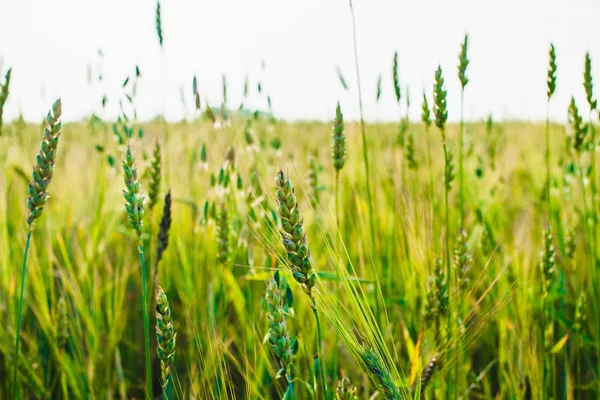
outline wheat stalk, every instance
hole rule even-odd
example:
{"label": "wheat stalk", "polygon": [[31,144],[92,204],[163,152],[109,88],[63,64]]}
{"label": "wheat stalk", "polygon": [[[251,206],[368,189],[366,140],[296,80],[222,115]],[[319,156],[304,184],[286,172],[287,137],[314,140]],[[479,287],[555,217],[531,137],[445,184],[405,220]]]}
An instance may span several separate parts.
{"label": "wheat stalk", "polygon": [[15,350],[13,382],[13,398],[18,397],[17,376],[21,330],[22,326],[24,297],[27,268],[27,259],[32,235],[36,220],[41,216],[43,209],[49,198],[47,190],[53,176],[59,141],[62,126],[60,120],[62,113],[62,107],[61,100],[57,99],[54,103],[51,109],[46,116],[42,140],[40,144],[40,150],[36,158],[36,163],[33,168],[32,178],[28,185],[28,192],[29,194],[27,204],[29,212],[27,218],[28,230],[25,247],[21,272],[21,279],[17,328],[15,342]]}

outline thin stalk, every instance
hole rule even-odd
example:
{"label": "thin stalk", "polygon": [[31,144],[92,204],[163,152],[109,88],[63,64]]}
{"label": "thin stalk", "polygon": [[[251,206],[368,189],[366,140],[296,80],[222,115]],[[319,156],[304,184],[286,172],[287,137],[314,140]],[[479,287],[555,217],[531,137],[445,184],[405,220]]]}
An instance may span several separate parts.
{"label": "thin stalk", "polygon": [[371,234],[371,237],[373,249],[375,249],[375,234],[372,202],[370,184],[370,180],[369,163],[368,152],[363,110],[362,97],[358,57],[355,16],[352,1],[350,0],[350,5],[352,20],[353,41],[355,62],[359,99],[360,120],[361,128],[361,134],[363,146],[363,154],[366,179],[366,186],[368,202]]}
{"label": "thin stalk", "polygon": [[[444,190],[445,212],[445,223],[446,227],[445,236],[446,268],[446,278],[450,283],[451,270],[450,257],[449,220],[449,192],[446,180],[448,165],[448,151],[446,143],[444,138],[443,142],[444,158],[445,162],[444,177]],[[450,340],[452,328],[452,312],[449,311],[447,318],[447,343],[450,343]],[[450,396],[451,384],[450,386],[452,372],[448,368],[446,385],[447,387],[446,396],[449,400]],[[449,294],[448,299],[448,310],[453,310],[451,309],[451,297]]]}
{"label": "thin stalk", "polygon": [[140,240],[138,244],[139,255],[140,259],[142,276],[142,303],[144,324],[145,342],[145,348],[146,388],[146,393],[149,398],[153,398],[151,364],[150,349],[150,338],[149,321],[147,301],[147,279],[146,266],[142,241]]}
{"label": "thin stalk", "polygon": [[459,152],[458,156],[459,170],[459,197],[460,219],[460,226],[464,226],[465,213],[464,198],[464,165],[463,167],[464,159],[464,120],[463,116],[464,100],[464,86],[461,90],[460,117],[459,140]]}
{"label": "thin stalk", "polygon": [[[579,159],[579,177],[583,200],[584,208],[584,223],[586,231],[588,250],[590,255],[591,271],[597,271],[595,263],[593,251],[592,240],[592,236],[589,225],[588,220],[588,212],[589,212],[585,190],[583,173],[583,169],[581,165],[581,156]],[[594,320],[595,318],[595,329],[596,337],[600,337],[600,315],[597,311],[597,305],[595,305]],[[600,347],[595,346],[598,366],[600,369]],[[592,293],[593,293],[597,300],[597,285],[593,285]],[[597,273],[593,275],[597,276]]]}
{"label": "thin stalk", "polygon": [[542,399],[547,399],[547,377],[546,354],[546,343],[545,339],[546,325],[546,296],[544,296],[542,306],[542,319],[541,328],[542,360],[543,381],[542,388]]}
{"label": "thin stalk", "polygon": [[13,400],[18,397],[17,375],[18,367],[19,356],[20,336],[22,325],[22,315],[23,311],[24,295],[26,275],[26,266],[28,253],[30,245],[31,235],[32,233],[30,229],[27,236],[25,249],[21,273],[21,280],[20,295],[18,317],[17,329],[15,343],[14,369],[13,378]]}
{"label": "thin stalk", "polygon": [[[369,160],[368,155],[368,149],[365,128],[362,99],[362,92],[361,88],[357,46],[356,27],[355,17],[352,0],[349,1],[352,19],[353,44],[357,81],[359,100],[360,121],[364,163],[366,180],[366,186],[369,214],[369,219],[371,238],[372,248],[374,253],[376,248],[375,239],[375,226],[371,193]],[[380,314],[381,316],[379,294],[377,290],[374,291],[375,301],[376,313],[378,316],[379,322],[381,325]],[[374,268],[376,279],[379,282],[377,270],[378,269]],[[384,263],[384,268],[387,269],[387,263]],[[386,274],[384,270],[384,277]]]}
{"label": "thin stalk", "polygon": [[316,300],[313,296],[312,300],[312,304],[313,312],[315,317],[317,333],[317,356],[319,359],[320,366],[319,371],[319,380],[321,388],[322,398],[327,400],[327,390],[325,382],[325,374],[324,370],[325,368],[324,359],[322,358],[321,339],[321,327],[317,308],[316,304]]}
{"label": "thin stalk", "polygon": [[548,213],[548,217],[549,223],[551,220],[552,211],[551,202],[551,185],[550,183],[551,179],[551,175],[550,168],[551,170],[550,159],[550,120],[549,111],[550,102],[549,99],[547,103],[546,124],[546,152],[545,156],[546,160],[546,176],[547,190],[546,197],[547,195]]}

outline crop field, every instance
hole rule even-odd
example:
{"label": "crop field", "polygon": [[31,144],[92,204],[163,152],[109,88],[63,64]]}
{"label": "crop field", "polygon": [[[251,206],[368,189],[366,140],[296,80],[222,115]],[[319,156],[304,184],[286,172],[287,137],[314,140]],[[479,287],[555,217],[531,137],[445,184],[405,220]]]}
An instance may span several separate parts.
{"label": "crop field", "polygon": [[[44,122],[2,118],[2,108],[12,100],[11,69],[4,63],[0,81],[0,399],[8,399],[412,399],[596,399],[600,397],[600,236],[597,158],[598,109],[590,54],[581,54],[581,85],[561,88],[588,101],[559,104],[554,91],[561,85],[559,49],[548,43],[548,69],[539,76],[547,83],[544,106],[563,108],[569,122],[494,120],[463,120],[464,105],[478,100],[469,94],[469,36],[457,43],[455,64],[434,69],[422,93],[408,93],[398,76],[398,53],[389,58],[389,78],[360,94],[360,59],[337,74],[342,92],[360,107],[360,119],[344,118],[346,100],[330,105],[330,121],[288,121],[278,118],[260,81],[247,79],[243,88],[229,87],[224,76],[221,104],[210,104],[199,92],[201,77],[191,79],[186,92],[194,97],[195,115],[180,122],[166,121],[163,115],[147,122],[137,118],[136,85],[144,78],[142,65],[123,82],[119,118],[103,118],[96,112],[78,122],[61,122],[63,114],[76,99],[49,101]],[[393,93],[399,112],[397,122],[364,121],[362,103],[380,102],[382,89]],[[460,82],[460,122],[448,122],[447,82]],[[250,92],[263,100],[264,110],[228,102],[227,91],[243,91],[245,100]],[[164,45],[159,2],[155,21],[159,47]],[[408,118],[410,109],[419,109],[421,119]]]}

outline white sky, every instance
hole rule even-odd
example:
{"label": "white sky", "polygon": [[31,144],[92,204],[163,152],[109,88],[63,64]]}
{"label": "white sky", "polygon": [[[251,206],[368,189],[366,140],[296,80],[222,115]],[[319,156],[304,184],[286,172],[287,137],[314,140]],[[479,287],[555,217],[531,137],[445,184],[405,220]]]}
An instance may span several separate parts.
{"label": "white sky", "polygon": [[[447,82],[450,120],[459,118],[459,85],[456,70],[458,52],[465,32],[470,34],[470,82],[467,87],[465,113],[467,119],[480,119],[492,112],[496,118],[545,119],[546,74],[549,42],[554,41],[558,58],[558,90],[551,112],[555,119],[565,120],[569,98],[574,93],[582,110],[587,108],[581,83],[585,51],[591,51],[597,84],[600,88],[600,0],[354,0],[358,28],[360,65],[366,118],[370,120],[396,120],[399,113],[392,90],[391,67],[394,49],[399,51],[401,84],[411,88],[411,117],[418,120],[423,85],[430,94],[434,69],[441,63]],[[216,106],[221,102],[221,75],[227,74],[229,106],[239,106],[245,73],[249,75],[252,95],[250,107],[266,106],[255,94],[262,59],[266,64],[264,91],[271,95],[275,114],[286,119],[332,119],[338,98],[348,119],[358,117],[356,82],[352,44],[350,11],[347,0],[162,0],[162,6],[168,85],[166,91],[167,119],[180,119],[183,115],[179,89],[184,84],[188,107],[192,106],[191,81],[194,74],[198,75],[200,93]],[[15,117],[21,109],[27,119],[39,120],[57,96],[63,97],[65,119],[80,119],[98,108],[103,90],[109,97],[108,117],[116,117],[122,80],[139,64],[142,74],[137,101],[139,117],[149,119],[161,110],[161,60],[155,29],[155,2],[151,0],[4,0],[0,28],[0,55],[3,59],[3,69],[13,66],[12,88],[6,111],[9,118]],[[104,51],[104,89],[87,85],[87,65],[98,63],[97,48]],[[351,89],[351,97],[344,93],[335,73],[335,64],[340,66]],[[383,76],[383,95],[378,107],[375,103],[376,80],[381,72]]]}

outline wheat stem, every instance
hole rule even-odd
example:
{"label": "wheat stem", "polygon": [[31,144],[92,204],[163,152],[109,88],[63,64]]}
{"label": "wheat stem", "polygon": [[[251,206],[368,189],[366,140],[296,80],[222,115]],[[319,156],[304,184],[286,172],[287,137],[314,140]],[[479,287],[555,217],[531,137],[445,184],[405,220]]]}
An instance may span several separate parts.
{"label": "wheat stem", "polygon": [[13,399],[18,398],[17,373],[17,369],[19,356],[20,336],[22,325],[22,317],[23,311],[24,295],[26,275],[26,266],[28,253],[29,251],[31,235],[31,231],[29,231],[27,235],[22,267],[21,272],[21,280],[20,291],[19,304],[18,319],[16,336],[15,343],[15,358],[14,362],[13,385]]}

